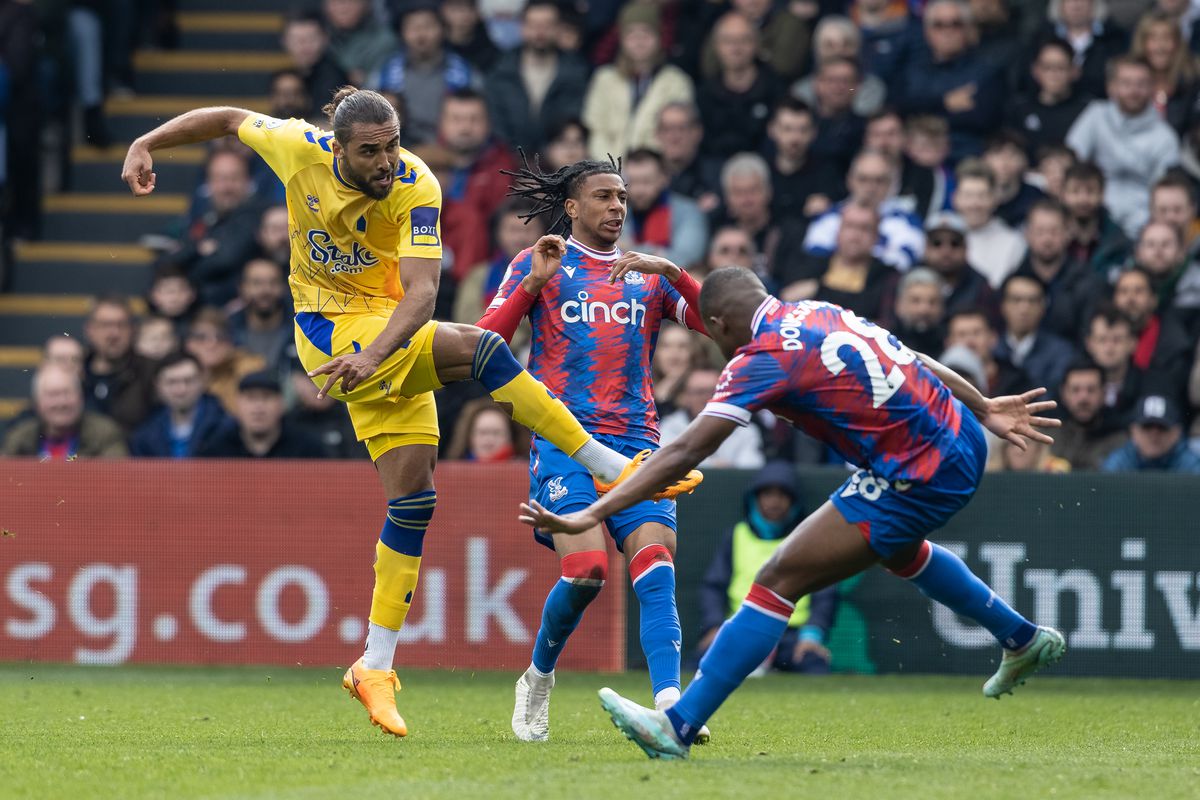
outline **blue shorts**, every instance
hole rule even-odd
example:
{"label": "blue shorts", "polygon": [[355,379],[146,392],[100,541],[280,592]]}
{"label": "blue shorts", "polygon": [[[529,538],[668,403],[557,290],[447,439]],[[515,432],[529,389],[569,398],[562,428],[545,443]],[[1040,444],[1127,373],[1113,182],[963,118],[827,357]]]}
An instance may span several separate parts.
{"label": "blue shorts", "polygon": [[847,521],[858,526],[871,547],[885,560],[912,543],[921,540],[943,525],[971,499],[983,474],[987,456],[987,447],[983,429],[973,413],[964,408],[959,435],[931,480],[927,483],[891,482],[866,469],[857,471],[829,498]]}
{"label": "blue shorts", "polygon": [[[530,496],[555,514],[564,514],[584,509],[598,499],[593,477],[588,471],[552,444],[539,437],[534,437],[530,453]],[[656,522],[676,531],[676,503],[672,500],[653,501],[647,500],[638,503],[605,520],[605,527],[619,550],[630,533],[647,522]],[[598,434],[593,437],[599,442],[631,458],[644,449],[657,449],[657,445],[646,441]],[[548,533],[535,530],[534,539],[553,550],[553,539]]]}

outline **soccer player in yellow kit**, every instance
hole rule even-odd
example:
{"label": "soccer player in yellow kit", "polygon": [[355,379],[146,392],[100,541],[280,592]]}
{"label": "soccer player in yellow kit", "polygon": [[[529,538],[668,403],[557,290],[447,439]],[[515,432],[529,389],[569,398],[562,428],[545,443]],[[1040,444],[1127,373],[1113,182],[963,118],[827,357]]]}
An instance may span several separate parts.
{"label": "soccer player in yellow kit", "polygon": [[[561,448],[609,488],[631,474],[637,463],[593,440],[559,400],[519,366],[500,335],[477,327],[431,320],[440,274],[440,186],[426,165],[399,145],[399,120],[392,106],[376,92],[343,87],[325,108],[334,132],[329,133],[298,119],[282,120],[231,107],[202,108],[180,115],[134,141],[127,155],[121,175],[136,196],[148,195],[156,188],[151,151],[235,135],[261,155],[285,184],[291,243],[291,286],[296,313],[295,332],[298,355],[321,391],[347,403],[358,438],[366,443],[390,502],[376,549],[375,580],[364,656],[347,670],[343,686],[367,708],[371,721],[396,737],[408,732],[396,708],[395,692],[401,687],[392,666],[398,635],[415,592],[424,535],[437,501],[432,480],[439,434],[432,392],[448,382],[475,378],[521,423]],[[693,489],[701,477],[698,472],[671,488],[668,496]]]}

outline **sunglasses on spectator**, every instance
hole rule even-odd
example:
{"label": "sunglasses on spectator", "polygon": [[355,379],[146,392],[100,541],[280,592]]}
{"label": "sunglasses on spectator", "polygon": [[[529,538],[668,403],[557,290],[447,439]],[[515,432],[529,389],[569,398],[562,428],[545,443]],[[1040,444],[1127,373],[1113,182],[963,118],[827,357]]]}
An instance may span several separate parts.
{"label": "sunglasses on spectator", "polygon": [[933,29],[943,30],[950,29],[956,29],[963,28],[965,24],[964,20],[956,18],[957,19],[945,20],[931,20],[929,26]]}
{"label": "sunglasses on spectator", "polygon": [[931,235],[927,241],[928,245],[932,247],[962,247],[965,242],[961,236],[949,235]]}

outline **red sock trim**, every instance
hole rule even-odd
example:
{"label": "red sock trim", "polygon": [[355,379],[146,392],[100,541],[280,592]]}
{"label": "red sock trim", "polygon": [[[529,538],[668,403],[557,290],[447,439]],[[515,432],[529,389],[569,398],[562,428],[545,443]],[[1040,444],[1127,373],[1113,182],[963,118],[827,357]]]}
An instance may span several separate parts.
{"label": "red sock trim", "polygon": [[673,568],[673,559],[669,549],[661,543],[655,543],[644,547],[636,553],[630,561],[628,567],[631,580],[634,585],[650,571],[656,568],[663,567]]}
{"label": "red sock trim", "polygon": [[920,574],[927,565],[932,555],[932,547],[926,539],[922,544],[912,562],[903,568],[895,570],[890,570],[893,574],[901,578],[908,579],[915,577]]}
{"label": "red sock trim", "polygon": [[795,605],[773,591],[755,582],[750,589],[744,601],[744,605],[748,605],[766,614],[787,621],[795,610]]}
{"label": "red sock trim", "polygon": [[607,577],[608,557],[606,551],[584,551],[565,555],[561,560],[562,578],[570,582],[586,585],[603,585]]}

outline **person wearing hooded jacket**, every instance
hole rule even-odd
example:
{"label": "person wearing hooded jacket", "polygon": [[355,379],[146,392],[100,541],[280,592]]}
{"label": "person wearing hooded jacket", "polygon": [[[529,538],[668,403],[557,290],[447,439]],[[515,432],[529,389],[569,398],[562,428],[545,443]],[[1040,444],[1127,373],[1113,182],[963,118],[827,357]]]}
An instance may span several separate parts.
{"label": "person wearing hooded jacket", "polygon": [[[724,621],[736,611],[760,567],[806,514],[793,465],[782,461],[773,461],[763,466],[744,493],[745,517],[725,535],[704,576],[700,589],[701,633],[697,656],[702,655]],[[789,672],[824,674],[830,671],[831,654],[825,645],[836,615],[839,600],[835,584],[802,599],[797,604],[787,630],[766,667]]]}

